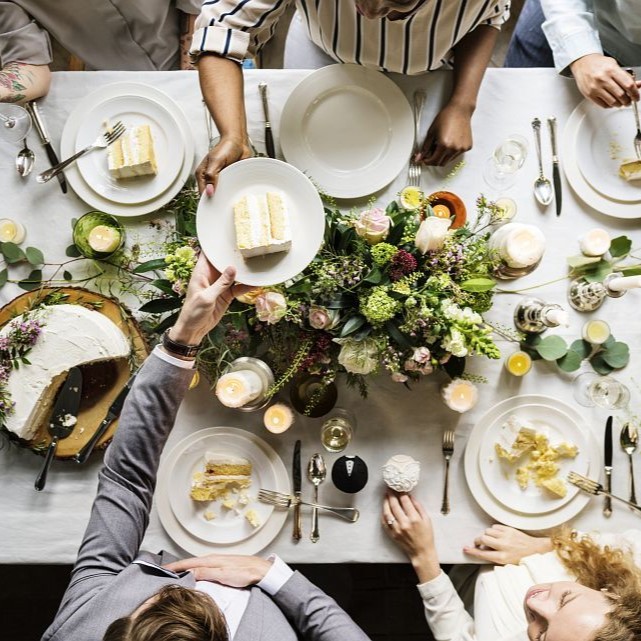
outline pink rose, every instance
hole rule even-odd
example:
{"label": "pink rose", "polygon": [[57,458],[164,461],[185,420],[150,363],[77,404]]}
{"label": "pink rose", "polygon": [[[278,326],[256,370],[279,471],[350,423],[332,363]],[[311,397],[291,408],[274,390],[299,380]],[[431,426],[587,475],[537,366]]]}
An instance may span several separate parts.
{"label": "pink rose", "polygon": [[401,383],[405,383],[408,379],[408,377],[400,372],[395,372],[391,374],[391,379],[395,382]]}
{"label": "pink rose", "polygon": [[256,297],[255,302],[255,306],[257,318],[262,322],[266,322],[269,324],[275,324],[284,316],[287,310],[287,302],[284,296],[278,292],[271,291],[263,293]]}
{"label": "pink rose", "polygon": [[420,347],[415,349],[412,358],[416,363],[420,364],[424,364],[430,362],[431,354],[430,350],[426,347]]}
{"label": "pink rose", "polygon": [[416,371],[417,369],[417,363],[412,359],[407,359],[404,364],[403,368],[407,371]]}
{"label": "pink rose", "polygon": [[354,224],[355,232],[370,244],[373,245],[378,243],[385,239],[388,235],[391,223],[391,219],[386,215],[383,209],[379,208],[375,208],[361,213],[359,217]]}
{"label": "pink rose", "polygon": [[324,307],[316,305],[311,305],[308,316],[308,320],[311,327],[318,330],[323,330],[332,329],[338,324],[339,318],[339,313],[335,310],[329,310]]}

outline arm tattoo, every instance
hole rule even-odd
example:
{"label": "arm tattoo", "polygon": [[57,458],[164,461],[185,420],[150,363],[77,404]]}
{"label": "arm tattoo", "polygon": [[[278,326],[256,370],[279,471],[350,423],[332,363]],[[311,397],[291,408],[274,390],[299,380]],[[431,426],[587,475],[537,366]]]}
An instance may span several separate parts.
{"label": "arm tattoo", "polygon": [[5,102],[17,102],[25,98],[25,91],[34,83],[34,76],[25,63],[11,62],[0,70],[0,94],[3,94]]}

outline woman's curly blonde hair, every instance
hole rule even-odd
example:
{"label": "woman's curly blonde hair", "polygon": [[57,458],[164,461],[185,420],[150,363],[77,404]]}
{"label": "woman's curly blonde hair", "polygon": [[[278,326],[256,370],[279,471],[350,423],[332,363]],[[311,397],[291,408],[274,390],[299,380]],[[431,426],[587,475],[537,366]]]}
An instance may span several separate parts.
{"label": "woman's curly blonde hair", "polygon": [[576,578],[579,583],[590,588],[603,591],[613,604],[613,609],[607,614],[607,622],[597,633],[593,641],[641,641],[641,569],[635,565],[631,550],[620,548],[602,547],[587,536],[579,536],[577,532],[564,528],[551,538],[555,551],[564,565]]}

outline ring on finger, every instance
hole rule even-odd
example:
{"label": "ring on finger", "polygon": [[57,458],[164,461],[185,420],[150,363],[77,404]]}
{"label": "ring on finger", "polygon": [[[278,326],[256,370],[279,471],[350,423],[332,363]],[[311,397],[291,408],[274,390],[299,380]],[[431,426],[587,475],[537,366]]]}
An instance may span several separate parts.
{"label": "ring on finger", "polygon": [[395,522],[396,522],[396,518],[392,517],[390,517],[386,522],[388,526],[388,527],[392,527]]}

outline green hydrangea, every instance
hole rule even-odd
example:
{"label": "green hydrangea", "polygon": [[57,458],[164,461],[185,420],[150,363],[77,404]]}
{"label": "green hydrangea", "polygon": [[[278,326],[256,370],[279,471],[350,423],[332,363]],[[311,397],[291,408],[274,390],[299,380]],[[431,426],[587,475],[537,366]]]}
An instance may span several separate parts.
{"label": "green hydrangea", "polygon": [[361,313],[365,316],[372,326],[379,326],[394,317],[401,307],[400,303],[388,294],[385,287],[375,287],[367,297],[361,299],[360,308]]}
{"label": "green hydrangea", "polygon": [[194,267],[197,261],[197,256],[195,250],[190,246],[186,245],[177,248],[171,253],[165,256],[165,262],[167,266],[164,271],[166,277],[170,282],[175,283],[179,281],[184,284],[188,282]]}
{"label": "green hydrangea", "polygon": [[398,252],[398,248],[388,243],[381,242],[373,246],[370,251],[374,264],[381,267],[389,263],[392,257]]}

